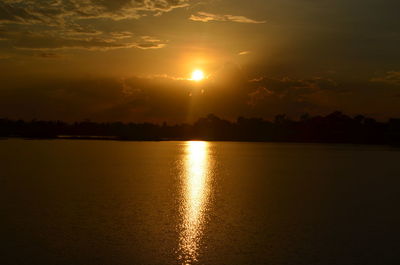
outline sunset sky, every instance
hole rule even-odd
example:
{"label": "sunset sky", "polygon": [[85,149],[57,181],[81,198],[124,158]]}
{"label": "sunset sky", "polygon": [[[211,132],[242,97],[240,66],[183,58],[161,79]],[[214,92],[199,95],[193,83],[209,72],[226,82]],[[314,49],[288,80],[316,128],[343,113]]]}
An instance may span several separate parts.
{"label": "sunset sky", "polygon": [[[232,120],[239,116],[272,118],[277,114],[285,113],[296,120],[302,113],[325,114],[338,109],[353,116],[359,113],[381,119],[400,116],[400,1],[393,0],[193,0],[0,0],[0,118],[45,119],[73,121],[87,119],[98,121],[113,121],[186,122],[211,113]],[[194,80],[192,73],[197,70],[204,74],[204,80]]]}

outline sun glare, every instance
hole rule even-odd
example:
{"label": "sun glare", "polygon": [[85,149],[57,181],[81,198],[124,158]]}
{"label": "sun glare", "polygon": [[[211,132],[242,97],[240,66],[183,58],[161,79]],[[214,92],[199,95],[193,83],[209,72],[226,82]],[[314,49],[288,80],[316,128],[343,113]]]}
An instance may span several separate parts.
{"label": "sun glare", "polygon": [[198,82],[204,79],[205,78],[204,73],[202,70],[196,69],[198,70],[194,70],[192,73],[191,80]]}

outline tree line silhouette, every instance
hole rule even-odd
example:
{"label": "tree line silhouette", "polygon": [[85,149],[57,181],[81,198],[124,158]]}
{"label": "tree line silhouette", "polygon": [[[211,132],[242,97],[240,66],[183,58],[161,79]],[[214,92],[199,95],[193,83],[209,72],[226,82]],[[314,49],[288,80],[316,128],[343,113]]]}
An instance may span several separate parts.
{"label": "tree line silhouette", "polygon": [[374,119],[360,115],[353,117],[348,116],[338,111],[325,116],[312,116],[305,114],[298,120],[291,120],[285,115],[277,115],[273,121],[269,121],[258,118],[248,118],[240,117],[234,122],[222,119],[212,114],[198,120],[192,124],[184,124],[168,125],[165,121],[162,125],[149,123],[126,123],[118,122],[100,123],[87,120],[82,122],[68,123],[60,121],[44,121],[38,120],[26,121],[20,120],[0,119],[0,137],[49,138],[99,139],[132,140],[194,140],[248,141],[297,142],[353,143],[366,144],[400,144],[400,119],[390,119],[386,122],[379,122]]}

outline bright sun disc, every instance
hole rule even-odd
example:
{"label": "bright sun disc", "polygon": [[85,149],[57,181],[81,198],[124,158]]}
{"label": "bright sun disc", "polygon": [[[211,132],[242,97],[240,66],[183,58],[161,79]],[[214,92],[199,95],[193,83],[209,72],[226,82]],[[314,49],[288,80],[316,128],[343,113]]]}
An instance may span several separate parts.
{"label": "bright sun disc", "polygon": [[201,70],[196,70],[192,72],[192,75],[191,80],[199,82],[197,81],[200,81],[204,79],[204,72]]}

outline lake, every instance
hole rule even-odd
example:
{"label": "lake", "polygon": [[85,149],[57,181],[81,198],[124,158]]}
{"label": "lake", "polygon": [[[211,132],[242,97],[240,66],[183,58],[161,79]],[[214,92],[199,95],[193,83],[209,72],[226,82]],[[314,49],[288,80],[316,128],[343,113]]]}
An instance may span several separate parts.
{"label": "lake", "polygon": [[68,140],[33,140],[10,139],[0,140],[1,248],[0,265],[47,264],[61,265],[152,264],[252,264],[322,264],[399,264],[399,225],[400,149],[384,146],[333,145],[325,144],[246,143],[232,142],[136,142]]}

